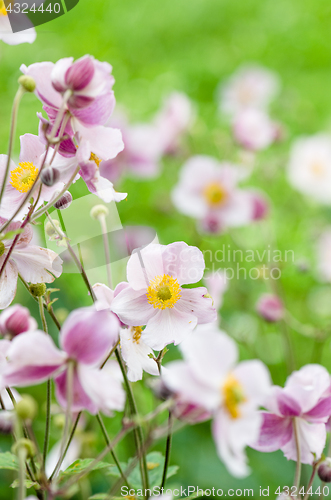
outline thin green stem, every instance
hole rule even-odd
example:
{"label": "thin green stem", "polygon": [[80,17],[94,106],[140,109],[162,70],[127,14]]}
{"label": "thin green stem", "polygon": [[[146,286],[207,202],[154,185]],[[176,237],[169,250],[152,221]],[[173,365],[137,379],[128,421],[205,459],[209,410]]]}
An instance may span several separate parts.
{"label": "thin green stem", "polygon": [[44,305],[43,296],[39,296],[41,297],[38,297],[39,310],[40,316],[42,322],[42,326],[45,333],[48,333],[48,328],[47,323],[45,318],[44,309]]}
{"label": "thin green stem", "polygon": [[81,416],[82,412],[79,412],[74,423],[70,434],[66,445],[63,451],[62,455],[60,455],[59,459],[50,477],[49,476],[49,481],[51,481],[55,475],[57,470],[59,470],[66,454],[74,436],[77,427]]}
{"label": "thin green stem", "polygon": [[172,437],[172,426],[173,420],[172,413],[173,412],[169,411],[168,424],[168,432],[166,444],[165,459],[163,472],[161,484],[160,488],[164,488],[167,476],[167,473],[170,460],[170,456]]}
{"label": "thin green stem", "polygon": [[46,135],[46,139],[51,143],[54,139],[60,126],[65,113],[67,110],[66,106],[68,101],[72,94],[72,90],[67,90],[64,95],[62,103],[60,108],[59,109],[51,131],[49,135]]}
{"label": "thin green stem", "polygon": [[108,284],[111,289],[113,288],[112,283],[112,275],[111,270],[110,255],[109,244],[107,227],[106,218],[104,214],[103,214],[98,217],[101,227],[103,237],[103,241],[105,254],[106,267],[107,273]]}
{"label": "thin green stem", "polygon": [[[104,437],[107,445],[109,447],[111,443],[110,439],[108,435],[107,431],[101,416],[99,412],[96,416],[97,420],[99,424]],[[130,486],[126,477],[124,474],[118,459],[113,449],[110,449],[110,452],[115,463],[125,484],[130,488]]]}
{"label": "thin green stem", "polygon": [[10,131],[7,161],[6,166],[5,173],[2,184],[0,194],[0,206],[7,182],[10,169],[10,163],[11,159],[14,140],[16,128],[17,118],[19,106],[22,97],[26,91],[20,84],[20,86],[16,93],[13,103]]}
{"label": "thin green stem", "polygon": [[298,425],[296,417],[293,417],[293,427],[295,440],[297,459],[296,464],[296,468],[294,482],[294,486],[296,487],[296,491],[300,490],[299,489],[301,476],[301,448],[299,434],[298,429]]}
{"label": "thin green stem", "polygon": [[308,499],[310,495],[308,492],[309,492],[309,490],[312,486],[317,469],[318,465],[319,465],[320,461],[318,461],[313,464],[313,468],[312,472],[307,488],[306,493],[303,500],[308,500]]}
{"label": "thin green stem", "polygon": [[46,409],[46,413],[45,434],[43,450],[42,469],[44,471],[45,471],[45,467],[46,459],[48,451],[49,440],[50,430],[50,422],[51,400],[51,381],[49,378],[47,381]]}
{"label": "thin green stem", "polygon": [[100,368],[101,369],[103,368],[112,355],[114,353],[120,342],[120,340],[117,341],[117,342],[111,350],[109,354],[108,354],[106,358],[101,365]]}

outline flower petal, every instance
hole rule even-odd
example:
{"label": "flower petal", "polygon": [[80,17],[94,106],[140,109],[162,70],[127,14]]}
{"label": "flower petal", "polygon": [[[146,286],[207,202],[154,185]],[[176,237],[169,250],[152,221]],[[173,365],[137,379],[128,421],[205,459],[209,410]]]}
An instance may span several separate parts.
{"label": "flower petal", "polygon": [[[300,445],[300,459],[302,463],[312,464],[315,459],[313,452],[316,456],[316,460],[320,458],[324,448],[326,440],[326,429],[325,424],[311,424],[301,418],[297,418],[298,434]],[[287,459],[297,461],[297,453],[294,432],[290,441],[281,448],[284,454]]]}
{"label": "flower petal", "polygon": [[120,291],[114,298],[111,305],[111,309],[120,319],[125,324],[131,326],[141,326],[146,325],[149,320],[155,315],[155,310],[152,305],[148,303],[147,297],[145,291],[139,291],[133,290],[129,285]]}
{"label": "flower petal", "polygon": [[121,329],[120,338],[120,343],[122,356],[128,368],[128,377],[130,381],[134,382],[142,379],[144,370],[152,375],[159,375],[158,366],[154,359],[149,357],[150,354],[154,356],[154,351],[141,340],[136,340],[133,338],[134,332],[131,327],[128,329]]}
{"label": "flower petal", "polygon": [[[73,395],[71,407],[71,412],[79,412],[83,410],[88,410],[91,414],[95,414],[98,412],[98,408],[92,400],[86,393],[81,383],[78,373],[78,369],[75,367],[73,375]],[[55,378],[56,390],[56,396],[59,403],[63,408],[67,408],[67,378],[68,370],[66,369],[65,371]]]}
{"label": "flower petal", "polygon": [[164,267],[164,273],[174,277],[181,284],[190,284],[198,282],[202,279],[205,266],[204,258],[202,252],[196,247],[187,245],[185,242],[175,242],[165,247],[162,256]]}
{"label": "flower petal", "polygon": [[261,412],[263,419],[260,430],[260,434],[256,443],[251,444],[250,446],[255,449],[262,452],[272,452],[281,448],[292,439],[293,427],[291,418],[285,418],[266,412]]}
{"label": "flower petal", "polygon": [[12,254],[12,260],[14,260],[17,266],[18,271],[26,281],[33,283],[42,283],[40,282],[52,283],[56,277],[60,276],[62,272],[62,259],[52,250],[42,248],[38,246],[31,245],[24,248],[15,248]]}
{"label": "flower petal", "polygon": [[[3,309],[9,306],[15,297],[17,285],[18,273],[17,267],[15,263],[11,260],[9,260],[0,279],[0,309]],[[0,259],[0,269],[4,262],[5,256],[4,254]]]}
{"label": "flower petal", "polygon": [[189,312],[196,316],[199,324],[211,323],[217,320],[217,312],[213,305],[212,299],[204,296],[207,292],[207,289],[203,287],[188,289],[181,289],[181,297],[179,301],[175,304],[176,309],[183,312]]}

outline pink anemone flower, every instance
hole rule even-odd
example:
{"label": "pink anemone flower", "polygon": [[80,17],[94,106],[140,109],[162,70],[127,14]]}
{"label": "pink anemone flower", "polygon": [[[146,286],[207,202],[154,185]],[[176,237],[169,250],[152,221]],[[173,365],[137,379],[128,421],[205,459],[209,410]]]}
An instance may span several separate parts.
{"label": "pink anemone flower", "polygon": [[203,255],[198,248],[189,246],[183,242],[178,242],[168,245],[152,244],[132,254],[127,264],[127,284],[120,284],[122,290],[116,293],[111,305],[112,310],[124,324],[131,326],[146,326],[141,335],[141,340],[153,349],[161,350],[169,343],[179,344],[193,330],[198,323],[208,323],[216,320],[216,311],[212,305],[212,299],[203,296],[208,292],[206,288],[202,287],[190,289],[182,287],[183,285],[195,283],[201,280],[205,266]]}
{"label": "pink anemone flower", "polygon": [[218,454],[228,469],[234,476],[243,477],[250,473],[244,449],[257,439],[261,423],[261,416],[257,410],[268,392],[271,383],[269,372],[263,363],[258,360],[243,361],[237,364],[238,350],[234,341],[214,325],[205,326],[197,328],[180,346],[185,361],[174,361],[166,365],[161,375],[163,382],[177,397],[177,401],[195,406],[210,413],[213,419],[212,430]]}
{"label": "pink anemone flower", "polygon": [[300,462],[312,464],[315,459],[319,459],[323,451],[326,440],[326,424],[329,418],[331,411],[330,375],[326,369],[319,365],[310,364],[303,367],[298,371],[293,372],[287,380],[284,388],[274,386],[270,395],[263,405],[268,410],[261,413],[263,418],[258,439],[252,447],[263,452],[270,452],[281,449],[288,460],[298,461],[295,435],[297,434],[300,445]]}
{"label": "pink anemone flower", "polygon": [[19,304],[14,304],[16,305],[6,308],[0,315],[0,332],[3,336],[7,338],[11,338],[16,336],[27,331],[35,330],[38,328],[36,320],[31,316],[28,308],[24,307]]}
{"label": "pink anemone flower", "polygon": [[85,409],[95,415],[99,410],[107,414],[112,410],[122,410],[124,405],[125,397],[119,374],[111,367],[106,365],[101,371],[99,367],[117,341],[119,332],[119,323],[116,317],[108,311],[97,311],[93,306],[75,310],[69,315],[60,332],[60,345],[63,350],[59,350],[55,345],[51,337],[40,331],[28,332],[15,337],[7,353],[8,363],[5,374],[6,384],[20,387],[37,384],[55,376],[56,392],[59,403],[65,407],[67,403],[67,383],[68,363],[73,363],[73,398],[71,410],[77,412]]}
{"label": "pink anemone flower", "polygon": [[[18,240],[6,264],[0,280],[0,310],[8,307],[15,297],[17,285],[18,273],[28,282],[36,284],[41,282],[46,283],[52,283],[56,277],[60,276],[62,272],[62,260],[54,251],[30,244],[34,233],[31,225],[27,224],[24,228],[23,233],[19,235]],[[5,239],[0,242],[0,270],[4,263],[13,241],[14,236],[9,239]],[[15,222],[9,225],[7,231],[16,231],[21,227],[21,223]],[[0,218],[0,224],[4,224],[5,220]]]}

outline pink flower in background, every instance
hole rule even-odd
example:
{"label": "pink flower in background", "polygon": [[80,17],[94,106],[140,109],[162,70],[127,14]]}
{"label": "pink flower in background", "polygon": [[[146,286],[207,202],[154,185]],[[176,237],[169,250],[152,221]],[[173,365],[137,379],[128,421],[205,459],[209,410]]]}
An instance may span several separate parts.
{"label": "pink flower in background", "polygon": [[269,322],[276,322],[281,320],[284,316],[285,311],[284,306],[281,300],[278,296],[271,294],[263,294],[259,299],[256,306],[256,309],[259,315]]}
{"label": "pink flower in background", "polygon": [[297,139],[292,146],[290,156],[288,167],[288,175],[289,181],[293,187],[302,193],[311,197],[322,204],[331,205],[331,136],[321,133],[313,136]]}
{"label": "pink flower in background", "polygon": [[230,472],[237,477],[245,477],[249,472],[244,449],[258,438],[261,421],[261,416],[257,410],[265,397],[270,387],[270,377],[267,369],[263,363],[258,360],[245,361],[237,364],[238,352],[236,344],[232,339],[212,325],[202,327],[198,327],[180,346],[185,361],[175,361],[167,364],[162,372],[162,380],[169,389],[177,395],[178,400],[185,404],[191,404],[204,409],[212,414],[213,420],[213,434],[219,456],[224,462]]}
{"label": "pink flower in background", "polygon": [[166,246],[157,244],[152,244],[132,254],[128,262],[127,269],[128,284],[119,284],[121,288],[119,292],[115,288],[115,296],[111,305],[112,310],[124,324],[131,326],[147,325],[141,335],[141,340],[153,349],[161,350],[169,343],[179,344],[191,332],[198,323],[208,323],[216,320],[216,312],[212,305],[212,300],[203,296],[207,293],[206,288],[183,289],[181,285],[196,283],[202,278],[205,265],[202,253],[198,248],[189,246],[183,242],[177,242]]}
{"label": "pink flower in background", "polygon": [[156,127],[162,143],[163,153],[174,153],[178,149],[182,136],[186,133],[193,122],[195,114],[190,100],[183,92],[172,92],[165,100],[162,109],[157,114],[154,121]]}
{"label": "pink flower in background", "polygon": [[228,280],[226,274],[226,270],[218,269],[217,271],[206,273],[203,280],[208,290],[208,292],[211,296],[213,300],[214,306],[216,310],[219,310],[223,303],[223,294],[227,291],[228,287]]}
{"label": "pink flower in background", "polygon": [[265,194],[257,190],[249,190],[249,194],[250,194],[253,206],[253,213],[252,217],[253,221],[258,221],[264,219],[268,216],[270,207],[269,205],[269,201],[267,199]]}
{"label": "pink flower in background", "polygon": [[210,232],[218,232],[223,231],[228,227],[245,225],[252,221],[255,213],[255,204],[250,190],[237,188],[238,182],[244,178],[246,173],[243,169],[228,163],[221,163],[209,156],[194,156],[187,161],[181,169],[179,181],[172,192],[172,199],[175,206],[182,213],[200,220],[202,227]]}
{"label": "pink flower in background", "polygon": [[60,345],[64,351],[59,350],[49,336],[40,331],[24,333],[14,338],[7,353],[8,363],[5,375],[6,383],[12,385],[21,387],[40,383],[59,373],[55,378],[57,399],[62,406],[66,407],[66,396],[67,366],[69,362],[74,362],[73,385],[73,403],[71,408],[74,413],[85,409],[94,414],[101,410],[108,415],[111,410],[122,410],[125,398],[121,384],[120,373],[109,363],[100,371],[100,365],[117,341],[119,333],[119,323],[116,317],[108,311],[97,311],[93,306],[75,310],[69,315],[60,332]]}
{"label": "pink flower in background", "polygon": [[327,282],[331,282],[331,229],[329,228],[323,232],[318,241],[317,246],[317,268],[319,277],[322,281]]}
{"label": "pink flower in background", "polygon": [[236,115],[232,124],[234,137],[239,144],[245,148],[255,151],[262,150],[270,146],[276,139],[278,135],[278,125],[270,119],[270,117],[263,111],[253,108],[247,108]]}
{"label": "pink flower in background", "polygon": [[[62,272],[62,260],[54,251],[30,244],[33,236],[33,230],[31,225],[26,225],[23,232],[19,237],[17,242],[6,264],[2,275],[0,279],[0,310],[8,307],[15,297],[17,285],[18,273],[28,282],[33,283],[52,283],[56,277],[60,276]],[[2,240],[3,247],[0,259],[0,270],[5,261],[6,257],[13,241],[13,236],[10,240]],[[18,230],[22,224],[17,222],[11,224],[7,227],[8,232]],[[2,224],[6,221],[0,218],[0,223]]]}
{"label": "pink flower in background", "polygon": [[[36,135],[26,134],[20,137],[20,142],[21,148],[18,166],[11,159],[10,166],[10,171],[0,209],[0,217],[10,219],[22,203],[28,191],[30,190],[36,179],[45,155],[45,146]],[[56,192],[61,190],[63,183],[57,182],[52,187],[42,186],[38,206],[42,205],[45,201],[49,201],[54,196]],[[0,178],[2,183],[4,177],[7,160],[7,155],[0,155]],[[16,216],[14,220],[21,220],[28,210],[29,205],[28,201]],[[32,196],[36,197],[41,183],[39,179],[34,186],[36,186]],[[54,166],[56,166],[59,155],[55,155]]]}
{"label": "pink flower in background", "polygon": [[280,88],[280,83],[278,75],[272,71],[259,65],[243,65],[221,86],[220,93],[220,111],[234,117],[239,112],[248,108],[255,108],[263,110],[267,109],[270,103],[278,93]]}
{"label": "pink flower in background", "polygon": [[3,0],[0,0],[0,40],[7,44],[12,45],[17,45],[23,43],[33,43],[36,38],[36,32],[32,24],[29,20],[25,14],[19,14],[21,18],[22,27],[31,26],[26,29],[18,32],[13,32],[7,12],[5,4]]}
{"label": "pink flower in background", "polygon": [[297,461],[297,456],[294,426],[296,426],[301,451],[300,458],[302,463],[312,464],[314,460],[320,458],[326,442],[326,424],[331,412],[330,374],[323,366],[311,364],[305,366],[298,371],[293,372],[287,380],[284,388],[274,386],[270,395],[263,405],[268,411],[261,412],[263,419],[259,437],[252,447],[263,452],[270,452],[281,449],[287,459]]}
{"label": "pink flower in background", "polygon": [[0,333],[5,337],[11,338],[16,336],[27,331],[36,330],[38,327],[36,320],[31,316],[29,310],[25,307],[21,306],[20,304],[16,304],[16,305],[9,307],[3,311],[0,315]]}

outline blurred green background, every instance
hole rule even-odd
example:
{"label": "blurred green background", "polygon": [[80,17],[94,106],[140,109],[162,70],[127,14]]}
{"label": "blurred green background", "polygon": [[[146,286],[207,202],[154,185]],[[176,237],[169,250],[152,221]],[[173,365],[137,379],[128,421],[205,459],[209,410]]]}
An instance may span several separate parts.
{"label": "blurred green background", "polygon": [[[331,317],[329,285],[320,284],[316,278],[315,246],[318,235],[331,221],[331,210],[318,206],[291,189],[287,182],[285,170],[291,141],[296,136],[331,129],[331,3],[327,0],[246,0],[166,0],[162,3],[150,0],[94,1],[80,0],[78,6],[61,18],[37,28],[37,41],[32,45],[0,46],[0,153],[6,154],[11,106],[16,91],[20,65],[72,56],[78,58],[87,53],[112,64],[116,83],[114,88],[117,101],[127,107],[133,121],[148,121],[160,106],[163,98],[174,89],[185,92],[197,106],[198,116],[179,157],[164,159],[162,177],[152,181],[122,180],[116,190],[129,192],[128,198],[117,206],[122,224],[145,224],[155,228],[162,244],[183,240],[204,250],[215,250],[225,245],[235,248],[263,250],[269,245],[282,251],[294,250],[295,260],[281,265],[282,276],[276,285],[287,307],[296,319],[328,333]],[[221,159],[235,159],[238,152],[226,124],[221,121],[217,113],[216,92],[218,84],[244,62],[257,62],[280,73],[283,90],[272,106],[272,116],[285,125],[285,139],[258,155],[254,171],[246,184],[262,188],[270,197],[271,211],[267,221],[230,232],[223,236],[202,238],[196,231],[194,221],[177,213],[171,204],[169,192],[176,183],[180,166],[191,154],[209,154]],[[309,338],[286,326],[266,325],[255,314],[255,303],[260,294],[270,289],[270,281],[231,280],[222,311],[222,327],[239,342],[242,358],[259,357],[269,365],[274,382],[283,385],[287,375],[284,353],[284,328],[288,329],[294,349],[296,369],[308,362],[320,362],[331,369],[330,343],[326,334],[322,342]],[[255,488],[255,497],[259,497],[259,487],[270,487],[270,499],[278,486],[293,484],[294,463],[286,460],[281,453],[260,454],[248,449],[253,474],[244,480],[232,478],[217,457],[210,432],[210,423],[180,429],[174,436],[171,463],[179,465],[178,475],[168,481],[170,485],[228,488]],[[61,289],[54,309],[65,308],[69,310],[90,303],[78,274],[64,274],[54,285]],[[37,113],[42,106],[34,95],[26,95],[20,109],[14,155],[20,154],[18,136],[28,132],[37,134]],[[134,387],[140,411],[147,413],[156,403],[140,382]],[[94,436],[86,454],[102,449],[103,441],[94,418],[87,421],[87,428]],[[100,471],[92,476],[91,492],[107,491],[108,479]],[[16,475],[1,473],[0,498],[11,498],[8,487]],[[127,460],[133,452],[133,439],[130,435],[118,449],[119,458]],[[20,284],[16,301],[29,305],[37,319],[37,310]],[[35,428],[38,439],[42,441],[44,409],[42,402]],[[110,435],[115,435],[120,425],[120,416],[106,420]],[[44,384],[29,391],[41,402],[45,392]],[[77,183],[72,191],[77,198],[88,192],[82,183]],[[10,449],[10,437],[0,439],[2,450]],[[171,348],[165,361],[179,356],[175,348]],[[52,444],[59,438],[61,432],[53,427]],[[152,447],[163,452],[164,440]],[[304,468],[305,478],[311,472]],[[255,264],[242,264],[248,269]]]}

